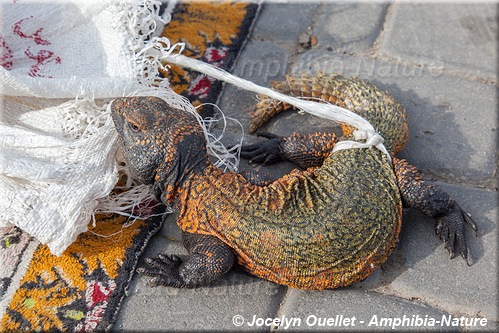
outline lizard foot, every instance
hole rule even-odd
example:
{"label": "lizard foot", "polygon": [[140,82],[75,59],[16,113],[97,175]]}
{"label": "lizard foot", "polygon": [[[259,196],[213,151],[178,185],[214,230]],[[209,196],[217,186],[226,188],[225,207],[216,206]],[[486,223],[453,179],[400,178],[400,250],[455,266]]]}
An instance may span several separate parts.
{"label": "lizard foot", "polygon": [[234,257],[230,247],[214,236],[194,234],[183,232],[182,237],[183,243],[190,254],[184,262],[177,256],[173,255],[169,256],[160,254],[155,258],[145,258],[146,267],[137,268],[137,272],[153,278],[148,282],[153,286],[161,285],[178,288],[192,288],[207,285],[217,280],[225,274],[232,266],[234,261]]}
{"label": "lizard foot", "polygon": [[241,149],[241,157],[245,158],[250,160],[250,163],[262,164],[266,165],[278,162],[283,159],[280,153],[280,146],[284,139],[283,137],[273,134],[266,132],[258,132],[257,135],[259,137],[263,137],[269,139],[268,141],[261,142],[249,145],[244,145]]}
{"label": "lizard foot", "polygon": [[456,202],[452,200],[448,210],[443,214],[436,217],[436,225],[435,229],[436,233],[443,241],[447,250],[449,251],[451,259],[455,257],[457,253],[465,260],[470,267],[473,262],[466,242],[465,233],[465,225],[468,224],[474,231],[476,237],[478,229],[475,222],[467,213],[462,210]]}
{"label": "lizard foot", "polygon": [[175,287],[179,288],[184,286],[181,278],[179,272],[179,268],[182,263],[182,261],[178,256],[174,255],[169,256],[160,254],[155,258],[146,258],[145,261],[146,267],[139,267],[136,271],[141,274],[148,276],[153,278],[149,282],[150,285],[155,286],[161,285]]}

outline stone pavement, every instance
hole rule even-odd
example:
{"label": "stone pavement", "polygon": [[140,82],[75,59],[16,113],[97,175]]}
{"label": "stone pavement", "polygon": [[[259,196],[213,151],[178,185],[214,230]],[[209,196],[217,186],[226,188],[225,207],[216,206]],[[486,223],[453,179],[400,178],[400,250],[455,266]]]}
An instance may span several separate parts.
{"label": "stone pavement", "polygon": [[[433,221],[416,211],[404,210],[404,224],[399,244],[386,264],[365,281],[346,288],[324,291],[300,291],[251,277],[236,269],[213,286],[191,290],[147,287],[147,278],[135,276],[115,327],[116,331],[258,330],[262,331],[291,329],[356,330],[387,330],[393,327],[401,330],[498,331],[497,254],[497,137],[496,73],[497,5],[491,2],[478,4],[378,3],[325,2],[321,3],[265,3],[251,37],[236,65],[235,74],[263,85],[282,78],[286,74],[310,71],[339,72],[346,76],[357,76],[370,81],[389,91],[408,109],[411,130],[410,141],[401,155],[421,170],[425,179],[435,180],[471,214],[479,227],[478,238],[468,233],[474,264],[469,268],[460,257],[450,261],[441,241],[435,236]],[[331,128],[330,124],[309,115],[290,112],[278,116],[265,129],[283,135],[295,130],[310,132],[318,128]],[[247,130],[249,116],[244,110],[256,101],[254,95],[227,85],[219,104],[226,114],[239,119]],[[162,231],[151,242],[145,255],[154,256],[158,253],[185,254],[173,216],[169,216]],[[290,170],[292,165],[280,163],[274,166],[262,168],[276,175]],[[234,125],[226,136],[227,144],[234,143],[239,133]],[[453,325],[461,319],[480,318],[471,326]],[[281,318],[281,325],[272,325],[267,318]],[[256,141],[253,136],[245,136],[246,143]],[[248,166],[242,160],[241,168]]]}

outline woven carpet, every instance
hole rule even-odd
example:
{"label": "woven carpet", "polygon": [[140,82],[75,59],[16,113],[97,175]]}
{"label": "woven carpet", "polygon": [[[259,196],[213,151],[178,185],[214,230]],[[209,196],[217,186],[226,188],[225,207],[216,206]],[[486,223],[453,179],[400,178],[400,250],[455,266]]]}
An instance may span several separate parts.
{"label": "woven carpet", "polygon": [[[88,231],[84,233],[59,257],[53,256],[49,249],[16,227],[0,228],[0,331],[17,331],[21,330],[40,331],[106,331],[111,329],[132,277],[138,260],[151,237],[160,229],[162,222],[159,216],[146,220],[138,220],[131,224],[124,216],[97,216],[95,226],[90,221]],[[162,33],[173,43],[181,41],[186,43],[185,55],[200,59],[230,71],[245,41],[259,7],[255,4],[236,2],[184,2],[176,5],[172,13],[172,20]],[[173,67],[171,72],[165,73],[175,91],[189,98],[195,106],[204,103],[216,103],[222,86],[204,75]],[[205,115],[211,114],[209,108],[204,107],[201,112]]]}

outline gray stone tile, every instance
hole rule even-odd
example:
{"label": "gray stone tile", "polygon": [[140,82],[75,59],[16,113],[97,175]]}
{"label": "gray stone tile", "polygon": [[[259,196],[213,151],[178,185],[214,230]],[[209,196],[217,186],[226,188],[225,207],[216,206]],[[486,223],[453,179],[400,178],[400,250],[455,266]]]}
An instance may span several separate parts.
{"label": "gray stone tile", "polygon": [[[289,52],[284,48],[270,42],[254,41],[250,41],[245,47],[238,61],[233,70],[233,74],[262,86],[271,87],[271,81],[282,80],[289,67],[291,57]],[[245,131],[247,132],[250,117],[248,109],[257,102],[255,93],[239,89],[232,85],[226,84],[222,95],[219,100],[219,106],[226,116],[237,118],[244,127]],[[239,130],[239,126],[235,126],[233,130]]]}
{"label": "gray stone tile", "polygon": [[472,3],[428,3],[401,3],[394,6],[392,15],[386,26],[386,34],[381,44],[381,53],[395,57],[420,63],[432,62],[441,63],[446,67],[462,72],[468,72],[476,75],[495,79],[496,73],[497,31],[497,6],[496,2]]}
{"label": "gray stone tile", "polygon": [[291,53],[285,48],[272,42],[264,41],[250,41],[245,47],[238,61],[233,70],[234,75],[250,80],[256,84],[270,86],[270,81],[282,79],[287,72],[291,59]]}
{"label": "gray stone tile", "polygon": [[449,260],[448,252],[444,248],[443,244],[434,233],[434,220],[428,218],[417,212],[410,210],[404,210],[404,223],[398,246],[388,261],[383,267],[383,271],[378,280],[386,286],[379,289],[394,293],[405,298],[415,298],[423,302],[445,310],[451,313],[484,317],[491,321],[498,321],[497,307],[498,302],[497,281],[497,230],[498,212],[497,208],[498,194],[494,191],[479,190],[441,183],[437,183],[455,199],[464,210],[471,214],[479,229],[478,236],[475,238],[470,228],[466,229],[468,243],[474,262],[473,266],[467,266],[464,260],[459,257]]}
{"label": "gray stone tile", "polygon": [[305,71],[314,72],[321,70],[327,73],[339,72],[348,77],[356,76],[374,83],[394,95],[407,110],[409,118],[410,139],[401,156],[430,175],[455,182],[463,181],[481,186],[491,186],[496,168],[496,152],[497,112],[496,89],[493,85],[442,74],[436,68],[404,66],[389,62],[378,61],[370,58],[346,56],[312,50],[301,55],[293,65],[290,72],[295,74]]}
{"label": "gray stone tile", "polygon": [[181,232],[180,228],[176,225],[176,220],[178,216],[178,212],[174,210],[173,212],[169,214],[164,216],[164,220],[162,228],[160,229],[158,233],[155,237],[162,237],[166,240],[173,242],[181,242],[182,240]]}
{"label": "gray stone tile", "polygon": [[[277,331],[291,330],[296,331],[314,330],[331,331],[386,331],[394,329],[405,331],[459,331],[459,327],[448,327],[439,323],[431,326],[433,321],[441,321],[443,316],[448,317],[449,313],[418,303],[409,301],[395,297],[350,287],[331,291],[302,291],[294,289],[289,290],[278,315],[283,324],[279,326]],[[285,325],[290,325],[287,329]]]}
{"label": "gray stone tile", "polygon": [[388,3],[376,2],[359,2],[326,2],[320,10],[320,14],[315,23],[314,34],[317,36],[318,42],[317,48],[332,50],[338,53],[361,53],[370,50],[381,30],[388,7]]}
{"label": "gray stone tile", "polygon": [[[285,288],[272,283],[245,274],[237,270],[231,272],[212,286],[194,289],[179,289],[163,287],[151,287],[147,285],[148,278],[137,274],[134,277],[116,323],[113,327],[113,331],[120,331],[124,332],[137,331],[149,332],[154,331],[179,331],[232,330],[236,328],[233,323],[233,317],[237,315],[249,318],[255,315],[259,317],[274,317]],[[155,256],[159,253],[178,254],[182,257],[187,253],[181,243],[169,240],[161,234],[152,240],[144,256]]]}
{"label": "gray stone tile", "polygon": [[287,43],[291,42],[297,45],[299,35],[310,30],[313,18],[320,5],[318,1],[313,2],[309,1],[308,2],[280,3],[264,2],[261,12],[258,18],[257,23],[254,28],[252,36],[253,39],[261,39],[275,41],[278,43]]}

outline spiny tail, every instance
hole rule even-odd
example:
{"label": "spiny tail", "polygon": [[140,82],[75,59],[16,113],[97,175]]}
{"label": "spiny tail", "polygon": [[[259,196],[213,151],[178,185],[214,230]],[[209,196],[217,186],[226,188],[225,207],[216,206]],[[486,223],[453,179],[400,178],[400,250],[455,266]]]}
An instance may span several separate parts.
{"label": "spiny tail", "polygon": [[[346,78],[338,74],[327,75],[319,72],[315,77],[305,73],[300,76],[287,76],[284,81],[272,82],[273,89],[285,94],[306,99],[328,102],[350,110],[360,115],[369,121],[385,140],[385,145],[390,153],[396,153],[402,149],[408,140],[409,134],[406,114],[404,108],[387,93],[382,91],[372,84],[357,78]],[[252,134],[260,127],[280,112],[290,109],[291,105],[275,100],[263,95],[259,95],[259,101],[251,111],[252,117],[249,130]],[[344,134],[347,135],[354,129],[342,124]]]}

